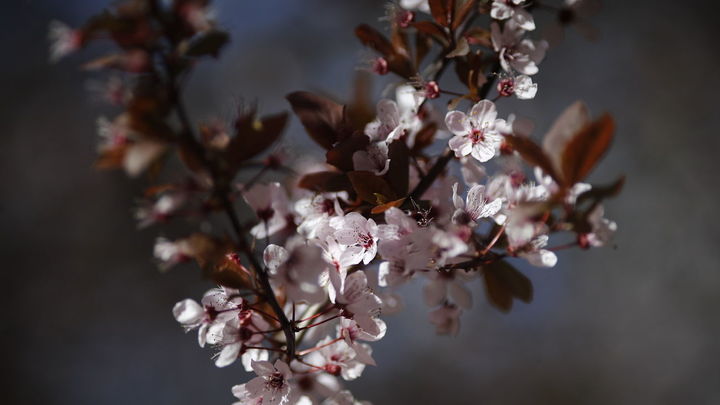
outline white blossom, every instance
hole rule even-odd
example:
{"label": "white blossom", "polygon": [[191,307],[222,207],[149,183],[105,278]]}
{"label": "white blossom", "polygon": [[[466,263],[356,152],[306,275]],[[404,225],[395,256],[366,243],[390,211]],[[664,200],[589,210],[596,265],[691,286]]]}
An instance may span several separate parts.
{"label": "white blossom", "polygon": [[274,182],[267,184],[259,184],[255,185],[249,190],[243,192],[243,196],[247,203],[255,212],[260,222],[249,231],[255,238],[264,238],[272,235],[288,226],[288,219],[291,215],[288,198],[280,183]]}
{"label": "white blossom", "polygon": [[500,62],[502,67],[506,72],[511,73],[515,70],[521,74],[528,75],[535,75],[539,70],[537,66],[543,59],[548,46],[546,41],[536,41],[526,38],[522,38],[524,31],[511,20],[509,20],[502,29],[497,23],[491,23],[491,38],[495,51],[499,53]]}
{"label": "white blossom", "polygon": [[480,162],[485,162],[491,159],[496,153],[502,141],[502,136],[496,131],[496,125],[503,124],[503,120],[497,119],[497,112],[494,103],[488,100],[482,100],[473,106],[468,115],[459,111],[452,111],[447,114],[445,120],[448,129],[455,135],[449,142],[449,146],[455,153],[456,157],[471,155]]}
{"label": "white blossom", "polygon": [[447,303],[439,307],[429,313],[429,318],[431,323],[436,326],[436,333],[443,335],[457,335],[460,327],[460,320],[459,320],[462,310],[456,305]]}
{"label": "white blossom", "polygon": [[531,13],[530,13],[523,8],[525,4],[526,0],[494,0],[491,7],[491,17],[495,19],[502,20],[510,19],[522,29],[529,31],[535,30],[535,24]]}
{"label": "white blossom", "polygon": [[252,361],[251,368],[258,375],[247,383],[233,387],[233,394],[241,400],[240,404],[265,405],[281,405],[294,403],[294,398],[289,381],[292,377],[292,373],[288,365],[280,359],[273,364],[267,361]]}

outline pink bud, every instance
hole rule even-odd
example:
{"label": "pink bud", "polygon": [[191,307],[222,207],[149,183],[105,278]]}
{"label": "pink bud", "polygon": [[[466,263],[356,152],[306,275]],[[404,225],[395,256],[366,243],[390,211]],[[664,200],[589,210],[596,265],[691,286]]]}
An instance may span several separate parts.
{"label": "pink bud", "polygon": [[425,94],[428,99],[435,99],[439,97],[440,95],[440,90],[438,84],[434,81],[429,81],[425,86]]}
{"label": "pink bud", "polygon": [[501,96],[506,97],[508,97],[514,94],[514,79],[510,78],[507,78],[500,80],[497,86],[497,89]]}
{"label": "pink bud", "polygon": [[402,28],[408,28],[411,23],[413,22],[415,15],[412,11],[407,10],[403,10],[398,12],[396,16],[398,25]]}
{"label": "pink bud", "polygon": [[377,57],[379,58],[375,59],[372,65],[372,71],[377,74],[380,75],[384,75],[388,73],[388,65],[387,60],[382,57]]}

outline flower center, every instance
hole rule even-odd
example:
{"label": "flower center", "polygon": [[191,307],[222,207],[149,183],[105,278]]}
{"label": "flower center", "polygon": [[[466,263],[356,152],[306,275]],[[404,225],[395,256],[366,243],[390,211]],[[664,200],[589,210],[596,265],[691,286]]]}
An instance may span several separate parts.
{"label": "flower center", "polygon": [[470,138],[473,144],[475,144],[486,141],[485,140],[484,131],[480,129],[475,128],[471,131]]}
{"label": "flower center", "polygon": [[277,390],[281,389],[284,385],[284,376],[279,372],[275,372],[268,378],[267,383],[267,385],[271,388],[275,390]]}
{"label": "flower center", "polygon": [[335,210],[334,201],[329,199],[324,199],[321,204],[320,209],[322,213],[326,213],[331,216],[335,215]]}
{"label": "flower center", "polygon": [[369,234],[361,234],[359,237],[359,243],[363,248],[368,249],[372,247],[374,243],[374,241],[371,235]]}

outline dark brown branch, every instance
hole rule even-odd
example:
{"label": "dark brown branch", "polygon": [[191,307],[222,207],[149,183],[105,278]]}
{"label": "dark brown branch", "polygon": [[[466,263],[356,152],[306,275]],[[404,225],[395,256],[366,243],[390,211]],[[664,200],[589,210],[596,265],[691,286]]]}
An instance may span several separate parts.
{"label": "dark brown branch", "polygon": [[[289,360],[295,358],[295,339],[293,327],[277,300],[269,280],[269,276],[266,270],[258,260],[244,236],[238,216],[228,195],[230,190],[229,179],[225,178],[215,163],[205,154],[205,149],[195,136],[190,119],[181,97],[178,82],[178,71],[169,63],[167,55],[163,55],[163,64],[168,76],[167,83],[170,103],[174,107],[181,126],[180,140],[195,156],[208,171],[212,180],[215,197],[219,199],[234,231],[239,249],[243,252],[256,274],[264,293],[263,298],[271,307],[277,318],[284,333],[287,343],[286,352]],[[150,1],[152,13],[164,29],[167,22],[156,0]],[[172,47],[176,47],[177,43],[165,30],[166,38]]]}

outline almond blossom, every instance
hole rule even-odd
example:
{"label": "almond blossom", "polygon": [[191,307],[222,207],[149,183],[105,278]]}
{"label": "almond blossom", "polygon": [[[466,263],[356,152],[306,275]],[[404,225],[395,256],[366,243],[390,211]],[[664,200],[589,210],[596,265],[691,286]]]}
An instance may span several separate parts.
{"label": "almond blossom", "polygon": [[461,269],[455,269],[447,271],[441,270],[426,273],[430,281],[423,287],[423,294],[425,302],[428,306],[434,307],[448,301],[449,297],[455,303],[461,307],[467,309],[471,308],[472,304],[472,295],[465,285],[465,283],[472,279],[473,273],[467,272]]}
{"label": "almond blossom", "polygon": [[209,327],[216,322],[222,324],[236,316],[243,304],[242,298],[236,295],[239,291],[225,287],[221,287],[216,289],[212,289],[206,292],[202,299],[200,304],[191,299],[186,299],[175,304],[173,308],[173,314],[176,320],[187,330],[198,329],[198,340],[200,347],[204,347],[207,341],[207,336]]}
{"label": "almond blossom", "polygon": [[549,239],[548,235],[543,234],[535,237],[518,250],[516,249],[517,255],[527,260],[531,265],[539,267],[554,267],[557,262],[557,257],[555,253],[543,248],[546,247]]}
{"label": "almond blossom", "polygon": [[511,20],[506,23],[502,29],[496,22],[491,25],[491,36],[493,47],[499,54],[501,66],[507,72],[512,74],[513,70],[525,75],[535,75],[539,70],[537,66],[542,60],[548,47],[547,42],[543,40],[539,41],[535,41],[527,38],[523,39],[524,30]]}
{"label": "almond blossom", "polygon": [[422,104],[423,98],[418,96],[414,87],[409,85],[404,85],[396,87],[396,101],[384,99],[377,103],[377,118],[365,126],[364,133],[373,141],[386,141],[391,142],[404,136],[408,136],[408,146],[412,147],[415,133],[422,127],[422,121],[418,115],[419,106]]}
{"label": "almond blossom", "polygon": [[495,19],[502,20],[512,19],[514,23],[524,30],[531,31],[535,29],[535,24],[532,15],[523,8],[527,0],[494,0],[491,7],[491,17]]}
{"label": "almond blossom", "polygon": [[389,156],[388,141],[381,140],[379,141],[372,142],[363,150],[359,150],[354,153],[352,158],[354,170],[370,171],[379,176],[384,175],[389,169],[390,161]]}
{"label": "almond blossom", "polygon": [[502,119],[497,119],[497,112],[494,103],[488,100],[482,100],[473,106],[468,114],[458,111],[452,111],[447,114],[445,120],[448,129],[455,135],[449,142],[449,146],[455,153],[456,158],[471,155],[480,162],[485,162],[494,157],[503,139],[496,130],[496,125],[504,123]]}
{"label": "almond blossom", "polygon": [[[308,357],[308,363],[318,366],[322,368],[331,375],[340,376],[346,381],[350,381],[359,378],[367,365],[359,359],[356,351],[343,340],[335,340],[328,336],[317,343],[317,345],[320,349],[311,353]],[[365,360],[374,362],[371,356],[371,348],[367,345],[358,343],[357,345],[364,346],[363,349],[367,357]]]}
{"label": "almond blossom", "polygon": [[475,185],[471,187],[467,194],[465,203],[457,193],[458,183],[453,184],[453,200],[456,210],[453,216],[453,222],[457,224],[476,226],[479,219],[486,218],[490,218],[496,215],[500,210],[502,206],[502,200],[499,198],[492,198],[485,194],[485,186],[481,185]]}
{"label": "almond blossom", "polygon": [[378,227],[373,219],[369,219],[356,212],[352,212],[344,216],[340,225],[335,234],[337,241],[342,244],[348,246],[353,246],[362,248],[357,252],[357,256],[353,260],[353,264],[361,263],[368,264],[375,256],[377,252],[378,232]]}
{"label": "almond blossom", "polygon": [[307,244],[299,238],[293,238],[287,244],[287,249],[281,246],[271,244],[266,247],[263,256],[264,262],[270,272],[272,281],[283,288],[287,297],[291,300],[299,302],[303,301],[313,303],[321,301],[325,297],[325,293],[321,288],[318,281],[321,273],[328,267],[322,256],[322,250],[316,246]]}
{"label": "almond blossom", "polygon": [[588,221],[592,227],[592,232],[584,236],[585,237],[590,246],[597,247],[603,246],[610,242],[611,239],[617,229],[617,224],[613,221],[604,218],[604,209],[602,205],[598,205],[595,209],[592,210],[588,216]]}
{"label": "almond blossom", "polygon": [[289,381],[293,376],[292,372],[287,364],[283,360],[278,360],[273,364],[267,361],[253,361],[251,364],[252,370],[258,375],[247,383],[233,387],[233,395],[240,399],[242,404],[249,404],[276,405],[291,404],[295,402],[294,394]]}
{"label": "almond blossom", "polygon": [[446,303],[435,309],[429,313],[429,318],[431,323],[436,326],[436,333],[442,335],[450,335],[454,336],[458,334],[460,326],[460,316],[463,312],[457,305]]}
{"label": "almond blossom", "polygon": [[300,219],[300,223],[298,226],[298,232],[306,236],[311,239],[316,237],[318,229],[320,229],[323,220],[339,215],[343,213],[339,201],[348,199],[347,191],[339,193],[322,193],[313,195],[300,199],[295,203],[294,207]]}
{"label": "almond blossom", "polygon": [[243,192],[243,196],[248,205],[254,210],[260,222],[251,229],[250,233],[257,238],[263,238],[268,237],[278,232],[288,226],[291,215],[289,201],[285,192],[279,182],[275,182],[267,184],[259,184],[255,185],[249,190]]}
{"label": "almond blossom", "polygon": [[330,278],[333,288],[330,292],[330,300],[342,309],[341,315],[346,318],[355,320],[358,326],[371,335],[380,335],[381,328],[376,321],[382,307],[382,302],[368,287],[367,275],[362,271],[357,271],[347,276],[345,282],[341,287],[339,277],[332,272]]}
{"label": "almond blossom", "polygon": [[348,346],[352,348],[355,352],[357,360],[365,364],[376,366],[376,364],[371,355],[370,346],[358,342],[359,340],[372,342],[377,341],[383,338],[386,332],[387,328],[384,322],[380,319],[375,319],[379,332],[376,334],[372,334],[358,327],[356,321],[342,317],[340,324],[337,328],[338,337],[343,339]]}
{"label": "almond blossom", "polygon": [[50,22],[49,37],[51,43],[50,58],[51,62],[55,62],[67,55],[80,49],[83,44],[83,35],[82,31],[70,28],[67,24],[55,20]]}
{"label": "almond blossom", "polygon": [[531,78],[525,74],[512,77],[507,77],[500,80],[497,87],[501,96],[507,97],[514,95],[521,100],[526,100],[533,99],[537,93],[538,86],[537,83],[533,83]]}
{"label": "almond blossom", "polygon": [[258,346],[264,339],[262,332],[269,329],[269,325],[259,313],[249,309],[247,309],[235,314],[235,316],[225,322],[216,322],[210,326],[208,333],[208,343],[222,347],[216,358],[215,365],[222,368],[231,365],[240,357],[246,370],[250,371],[250,365],[253,360],[267,360],[268,356],[267,351],[254,349],[248,350],[248,346]]}
{"label": "almond blossom", "polygon": [[186,239],[181,239],[176,241],[172,241],[166,238],[160,237],[156,239],[153,253],[155,258],[158,260],[160,269],[164,271],[168,270],[177,264],[190,261],[194,256],[196,252],[194,247],[190,241]]}

